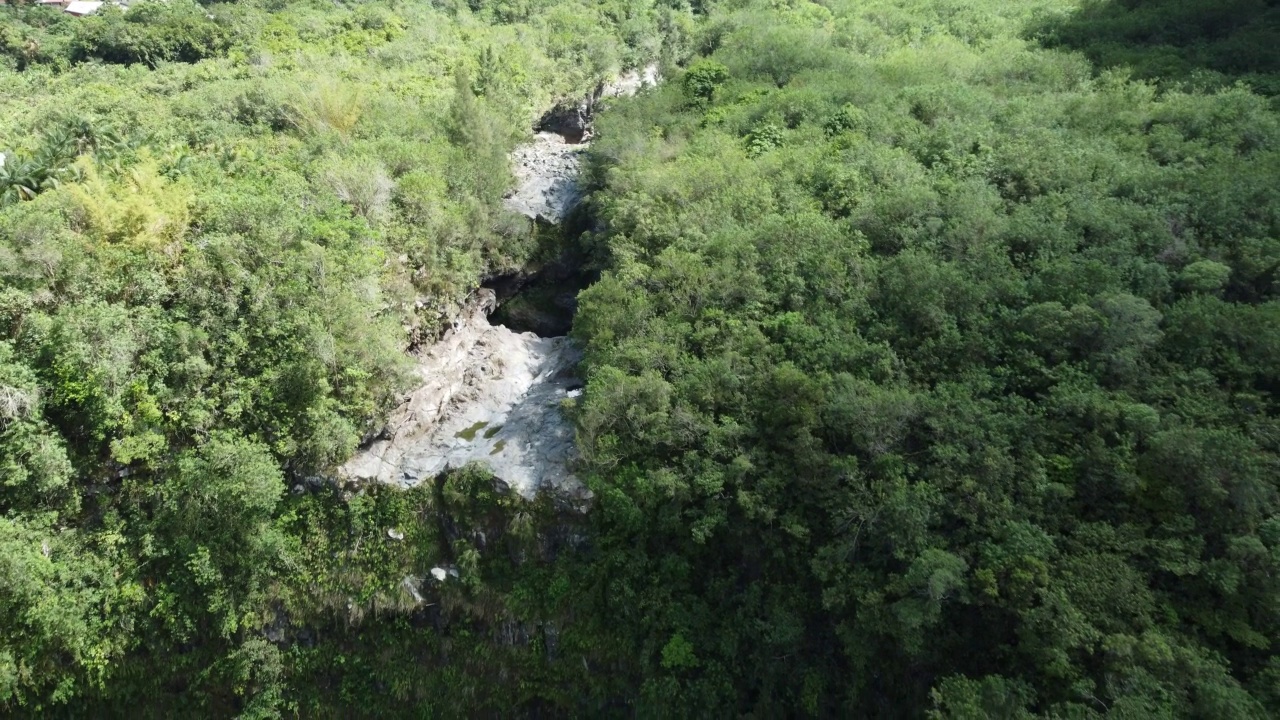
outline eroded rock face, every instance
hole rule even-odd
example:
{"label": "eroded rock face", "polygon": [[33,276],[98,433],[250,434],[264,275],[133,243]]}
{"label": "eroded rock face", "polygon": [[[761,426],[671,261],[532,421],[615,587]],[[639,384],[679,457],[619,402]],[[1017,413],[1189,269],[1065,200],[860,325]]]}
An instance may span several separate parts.
{"label": "eroded rock face", "polygon": [[642,70],[625,73],[614,81],[601,84],[591,96],[580,100],[562,103],[544,115],[535,128],[536,132],[533,142],[517,148],[512,155],[513,172],[517,180],[516,189],[506,200],[506,206],[515,212],[554,224],[563,219],[582,198],[577,181],[581,155],[587,147],[591,136],[591,120],[601,100],[634,95],[646,86],[656,85],[659,81],[657,65],[650,65]]}
{"label": "eroded rock face", "polygon": [[535,131],[551,133],[561,136],[566,141],[573,144],[580,143],[586,139],[591,127],[595,95],[579,101],[561,103],[543,116],[535,127]]}
{"label": "eroded rock face", "polygon": [[576,456],[573,427],[561,412],[560,403],[575,394],[581,384],[573,374],[581,355],[567,338],[541,338],[529,333],[518,334],[487,322],[487,314],[495,308],[493,291],[482,289],[439,343],[419,353],[417,370],[423,383],[409,395],[389,419],[385,435],[344,465],[339,473],[348,479],[368,480],[412,486],[435,477],[441,472],[476,460],[525,497],[531,498],[542,489],[551,489],[582,497],[586,492],[570,470]]}

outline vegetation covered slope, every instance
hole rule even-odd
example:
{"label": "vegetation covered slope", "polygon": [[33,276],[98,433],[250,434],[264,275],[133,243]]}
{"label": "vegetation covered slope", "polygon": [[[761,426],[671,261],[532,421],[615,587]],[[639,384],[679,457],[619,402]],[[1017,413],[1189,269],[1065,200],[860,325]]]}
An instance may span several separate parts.
{"label": "vegetation covered slope", "polygon": [[710,21],[701,58],[677,81],[604,119],[596,155],[598,231],[591,239],[609,270],[583,295],[574,333],[586,344],[588,378],[579,436],[593,473],[597,554],[587,572],[595,615],[608,620],[641,703],[669,714],[715,715],[729,708],[767,718],[800,711],[826,716],[1060,717],[1262,717],[1279,710],[1280,573],[1276,397],[1280,343],[1280,119],[1268,99],[1231,84],[1206,92],[1156,88],[1019,37],[1042,14],[1016,4],[823,2],[720,13]]}
{"label": "vegetation covered slope", "polygon": [[[441,716],[1258,718],[1280,713],[1280,529],[1275,392],[1280,374],[1280,117],[1273,99],[1273,3],[1239,3],[1201,36],[1183,19],[1212,11],[1204,4],[793,0],[706,2],[241,3],[200,6],[173,2],[77,21],[40,8],[3,8],[0,116],[0,396],[0,704],[12,716]],[[581,297],[574,333],[585,346],[587,386],[575,414],[594,507],[582,517],[547,497],[527,504],[471,470],[411,490],[345,489],[310,480],[347,456],[400,386],[405,326],[427,341],[438,318],[485,273],[516,267],[538,250],[527,226],[501,212],[507,152],[550,100],[590,88],[606,70],[661,57],[668,83],[600,118],[582,248],[602,275]],[[458,578],[432,582],[434,567],[456,569]]]}
{"label": "vegetation covered slope", "polygon": [[[176,0],[74,18],[50,8],[10,2],[0,12],[0,392],[0,703],[19,716],[58,705],[78,714],[92,701],[109,714],[203,710],[212,716],[307,705],[271,683],[307,660],[282,661],[273,626],[341,625],[376,608],[413,604],[403,581],[450,559],[432,523],[396,545],[387,526],[413,523],[413,500],[374,494],[347,500],[311,481],[347,458],[403,385],[404,349],[412,340],[432,341],[444,315],[488,273],[517,268],[536,248],[527,220],[502,211],[501,198],[511,180],[506,154],[553,100],[588,92],[604,74],[679,50],[693,18],[688,11],[639,3],[527,3],[494,8],[455,3],[193,3]],[[365,526],[391,507],[405,517]],[[349,697],[358,708],[372,695]]]}

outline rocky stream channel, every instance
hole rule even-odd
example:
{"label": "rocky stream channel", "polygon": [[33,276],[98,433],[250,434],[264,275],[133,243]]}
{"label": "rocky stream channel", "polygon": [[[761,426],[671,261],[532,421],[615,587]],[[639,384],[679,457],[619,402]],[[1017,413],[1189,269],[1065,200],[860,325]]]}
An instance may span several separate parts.
{"label": "rocky stream channel", "polygon": [[[512,292],[497,283],[497,290],[485,286],[474,292],[438,343],[415,351],[420,385],[406,396],[389,419],[383,432],[340,469],[340,476],[354,481],[373,481],[411,486],[434,478],[444,471],[474,462],[483,463],[499,479],[528,499],[547,488],[581,500],[590,494],[572,474],[576,455],[573,427],[560,409],[581,394],[581,381],[574,375],[581,353],[564,334],[568,328],[553,324],[542,333],[558,331],[558,336],[543,336],[506,327],[496,309]],[[592,136],[591,118],[600,100],[631,95],[658,81],[656,65],[600,85],[592,95],[577,102],[562,103],[541,118],[533,141],[516,149],[511,156],[517,187],[505,202],[508,208],[538,222],[559,223],[579,201],[578,175],[580,159]]]}

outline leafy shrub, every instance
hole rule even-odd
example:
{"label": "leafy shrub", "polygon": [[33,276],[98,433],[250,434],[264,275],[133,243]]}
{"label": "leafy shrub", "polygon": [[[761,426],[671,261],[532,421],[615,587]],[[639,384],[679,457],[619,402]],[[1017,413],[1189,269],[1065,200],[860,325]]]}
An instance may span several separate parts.
{"label": "leafy shrub", "polygon": [[395,185],[384,167],[376,161],[365,157],[334,159],[327,163],[321,172],[321,181],[357,214],[372,223],[377,223],[386,217],[393,190]]}
{"label": "leafy shrub", "polygon": [[756,156],[773,149],[781,146],[784,137],[782,128],[771,122],[761,122],[756,125],[746,137],[746,147],[749,155]]}
{"label": "leafy shrub", "polygon": [[727,67],[721,63],[710,59],[702,59],[692,64],[685,73],[682,80],[682,84],[687,97],[696,102],[708,102],[712,100],[716,91],[729,77],[729,72]]}
{"label": "leafy shrub", "polygon": [[282,97],[283,93],[275,87],[264,83],[255,85],[236,95],[232,100],[231,113],[237,122],[247,125],[262,125],[273,131],[283,131],[293,126],[293,115],[291,105]]}
{"label": "leafy shrub", "polygon": [[72,60],[96,59],[126,65],[139,63],[154,67],[159,63],[168,61],[191,62],[224,54],[231,44],[231,34],[227,28],[210,17],[205,9],[189,0],[173,0],[169,2],[152,1],[136,3],[125,13],[108,4],[99,12],[80,20],[76,26],[71,48]]}
{"label": "leafy shrub", "polygon": [[1212,292],[1223,288],[1227,283],[1231,275],[1231,268],[1221,263],[1208,260],[1202,260],[1193,263],[1184,268],[1178,276],[1178,284],[1192,292]]}

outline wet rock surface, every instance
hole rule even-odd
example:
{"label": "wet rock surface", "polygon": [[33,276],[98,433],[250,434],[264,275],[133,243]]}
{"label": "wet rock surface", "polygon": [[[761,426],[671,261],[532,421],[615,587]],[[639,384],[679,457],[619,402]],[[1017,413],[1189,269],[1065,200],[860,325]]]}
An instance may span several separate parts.
{"label": "wet rock surface", "polygon": [[599,272],[587,267],[588,257],[579,248],[561,246],[553,260],[528,265],[520,272],[491,276],[482,285],[495,291],[499,308],[489,316],[490,323],[505,326],[517,332],[532,332],[542,337],[566,336],[571,330],[577,307],[577,295],[599,279]]}
{"label": "wet rock surface", "polygon": [[552,489],[573,495],[586,493],[570,470],[576,456],[573,426],[561,411],[561,402],[576,396],[580,382],[573,373],[581,355],[568,338],[544,338],[489,324],[486,315],[495,308],[494,292],[482,288],[441,341],[419,353],[417,371],[423,381],[393,413],[382,436],[341,468],[340,474],[349,479],[368,480],[412,486],[436,477],[439,473],[477,460],[523,496],[532,498],[539,490]]}

